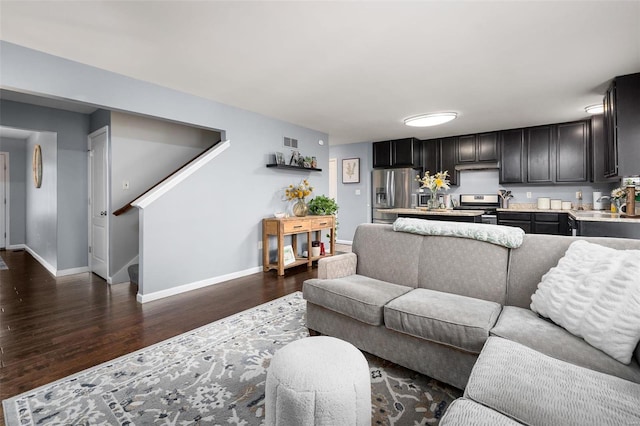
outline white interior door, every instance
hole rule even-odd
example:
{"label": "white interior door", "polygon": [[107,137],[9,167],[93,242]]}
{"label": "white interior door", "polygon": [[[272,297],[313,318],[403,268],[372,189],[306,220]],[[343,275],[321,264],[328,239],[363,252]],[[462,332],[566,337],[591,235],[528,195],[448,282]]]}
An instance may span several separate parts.
{"label": "white interior door", "polygon": [[107,280],[108,278],[109,230],[108,183],[108,142],[109,138],[108,127],[106,126],[89,135],[89,221],[90,226],[89,233],[89,267],[92,272]]}
{"label": "white interior door", "polygon": [[5,153],[0,153],[0,248],[6,248],[7,244],[7,206],[7,200],[8,194],[7,188],[8,176],[6,176],[7,166],[8,162]]}

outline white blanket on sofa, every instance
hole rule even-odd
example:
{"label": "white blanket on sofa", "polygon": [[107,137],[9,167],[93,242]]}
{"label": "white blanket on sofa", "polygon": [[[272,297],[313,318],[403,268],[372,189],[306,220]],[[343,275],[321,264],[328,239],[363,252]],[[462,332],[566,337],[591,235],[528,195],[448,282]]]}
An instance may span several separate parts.
{"label": "white blanket on sofa", "polygon": [[393,231],[405,232],[423,235],[447,236],[473,239],[503,246],[509,248],[517,248],[522,244],[524,237],[524,232],[521,228],[498,225],[493,225],[477,223],[439,221],[409,218],[398,218],[393,225]]}

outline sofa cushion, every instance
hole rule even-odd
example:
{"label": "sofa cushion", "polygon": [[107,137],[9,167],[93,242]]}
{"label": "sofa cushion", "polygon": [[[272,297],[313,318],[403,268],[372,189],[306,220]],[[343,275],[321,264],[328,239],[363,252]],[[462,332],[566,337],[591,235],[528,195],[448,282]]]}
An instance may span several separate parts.
{"label": "sofa cushion", "polygon": [[383,324],[383,307],[390,301],[408,292],[411,288],[359,275],[353,275],[343,278],[323,280],[317,279],[306,280],[303,285],[303,296],[307,301],[345,315],[368,324],[377,326]]}
{"label": "sofa cushion", "polygon": [[[418,287],[482,299],[504,304],[506,296],[507,268],[510,249],[489,243],[475,240],[442,236],[429,236],[423,237],[423,243],[419,254],[414,257],[419,266]],[[461,261],[451,262],[454,258]]]}
{"label": "sofa cushion", "polygon": [[497,303],[458,295],[425,289],[415,289],[389,302],[384,308],[384,322],[387,328],[400,332],[457,348],[473,353],[479,353],[489,335],[489,330],[493,327],[502,307]]}
{"label": "sofa cushion", "polygon": [[489,337],[474,367],[465,391],[465,397],[496,410],[525,424],[532,425],[592,425],[599,424],[622,425],[638,424],[640,420],[640,385],[626,380],[580,367],[545,355],[521,344],[497,337]]}
{"label": "sofa cushion", "polygon": [[640,367],[635,359],[628,365],[622,364],[591,345],[548,320],[540,317],[530,310],[511,306],[504,306],[495,326],[491,331],[491,335],[502,337],[522,344],[552,357],[597,371],[640,383]]}
{"label": "sofa cushion", "polygon": [[498,412],[466,398],[458,398],[451,404],[439,422],[439,426],[516,426],[521,424]]}
{"label": "sofa cushion", "polygon": [[418,277],[419,253],[425,237],[408,233],[394,232],[391,225],[381,224],[362,224],[357,227],[354,237],[352,248],[358,259],[357,266],[357,274],[397,284],[413,287],[417,287]]}
{"label": "sofa cushion", "polygon": [[572,243],[557,265],[549,270],[542,278],[537,290],[532,296],[531,310],[551,319],[557,324],[623,363],[628,364],[640,339],[640,250],[618,250],[581,240]]}

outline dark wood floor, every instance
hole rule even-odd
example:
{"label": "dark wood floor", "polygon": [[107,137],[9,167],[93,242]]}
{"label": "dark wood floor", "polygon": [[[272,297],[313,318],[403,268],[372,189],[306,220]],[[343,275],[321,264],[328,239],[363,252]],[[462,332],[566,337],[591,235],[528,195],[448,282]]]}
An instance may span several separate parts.
{"label": "dark wood floor", "polygon": [[[305,266],[289,269],[284,277],[277,277],[274,271],[255,274],[179,295],[143,304],[136,303],[136,288],[128,283],[109,286],[103,279],[88,273],[59,278],[53,277],[33,258],[26,252],[0,251],[10,270],[0,270],[0,399],[7,398],[204,325],[211,322],[301,289],[303,280],[317,276],[317,269],[308,270]],[[0,409],[0,422],[4,419]]]}

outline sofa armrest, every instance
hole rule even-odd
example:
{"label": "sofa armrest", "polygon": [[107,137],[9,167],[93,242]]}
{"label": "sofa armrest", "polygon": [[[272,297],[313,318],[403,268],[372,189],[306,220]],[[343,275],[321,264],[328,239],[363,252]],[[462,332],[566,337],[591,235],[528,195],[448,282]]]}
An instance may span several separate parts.
{"label": "sofa armrest", "polygon": [[357,258],[356,253],[347,253],[339,255],[323,258],[318,261],[318,279],[333,279],[340,278],[356,274]]}

